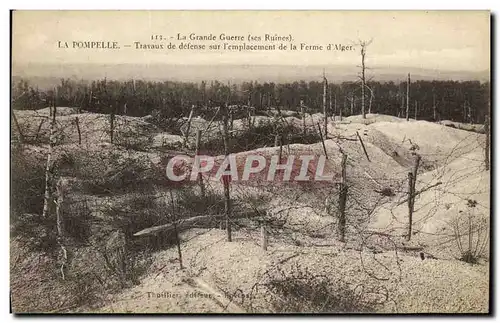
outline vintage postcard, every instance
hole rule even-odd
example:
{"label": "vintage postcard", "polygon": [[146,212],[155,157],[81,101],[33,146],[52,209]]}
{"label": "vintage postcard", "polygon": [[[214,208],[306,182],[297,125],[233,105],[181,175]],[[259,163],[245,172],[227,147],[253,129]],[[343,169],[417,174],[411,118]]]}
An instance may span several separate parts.
{"label": "vintage postcard", "polygon": [[490,81],[490,11],[30,11],[16,10],[12,12],[11,89],[10,292],[12,313],[363,313],[386,314],[417,313],[490,313]]}

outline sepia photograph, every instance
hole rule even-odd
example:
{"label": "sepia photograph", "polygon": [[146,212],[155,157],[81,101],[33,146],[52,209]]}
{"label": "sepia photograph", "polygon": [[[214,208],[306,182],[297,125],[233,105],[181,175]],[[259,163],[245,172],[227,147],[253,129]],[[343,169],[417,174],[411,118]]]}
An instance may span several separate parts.
{"label": "sepia photograph", "polygon": [[16,314],[384,314],[491,314],[491,170],[491,11],[441,11],[225,10],[11,10],[10,107],[10,312]]}

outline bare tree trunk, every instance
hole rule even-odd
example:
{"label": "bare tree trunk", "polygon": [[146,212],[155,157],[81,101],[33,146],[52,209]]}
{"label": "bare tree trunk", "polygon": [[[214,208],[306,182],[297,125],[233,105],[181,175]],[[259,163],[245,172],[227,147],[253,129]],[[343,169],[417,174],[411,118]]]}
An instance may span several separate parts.
{"label": "bare tree trunk", "polygon": [[336,110],[332,110],[332,94],[330,90],[329,97],[329,111],[332,112],[332,115],[334,121],[335,119]]}
{"label": "bare tree trunk", "polygon": [[365,105],[365,88],[366,84],[365,73],[365,57],[366,53],[365,51],[366,49],[364,45],[363,44],[361,49],[362,65],[362,78],[361,76],[362,83],[361,100],[362,116],[364,120],[366,118]]}
{"label": "bare tree trunk", "polygon": [[327,107],[327,88],[328,82],[325,76],[323,76],[323,104],[324,124],[324,134],[325,139],[327,138],[328,134],[327,126],[328,122]]}
{"label": "bare tree trunk", "polygon": [[398,113],[398,117],[401,117],[405,108],[405,105],[404,96],[405,95],[401,94],[401,107]]}
{"label": "bare tree trunk", "polygon": [[467,121],[467,114],[466,103],[464,100],[463,107],[463,122],[466,123]]}
{"label": "bare tree trunk", "polygon": [[433,98],[433,117],[434,121],[437,121],[436,110],[436,96],[434,93]]}
{"label": "bare tree trunk", "polygon": [[372,93],[370,97],[369,106],[368,113],[371,114],[372,112],[372,107],[373,95]]}
{"label": "bare tree trunk", "polygon": [[415,120],[417,120],[418,110],[418,101],[415,101]]}
{"label": "bare tree trunk", "polygon": [[346,177],[346,168],[347,154],[343,153],[341,166],[342,168],[342,175],[341,179],[339,197],[338,216],[339,216],[337,228],[337,233],[339,241],[345,242],[345,229],[346,223],[345,210],[347,197],[348,187],[346,183],[347,182]]}
{"label": "bare tree trunk", "polygon": [[352,93],[350,102],[351,104],[351,116],[354,115],[354,94],[353,95]]}
{"label": "bare tree trunk", "polygon": [[302,100],[300,104],[302,118],[303,128],[303,134],[305,137],[306,131],[306,122],[305,111],[304,106]]}
{"label": "bare tree trunk", "polygon": [[471,105],[468,101],[468,120],[470,124],[474,123],[472,121],[471,106]]}
{"label": "bare tree trunk", "polygon": [[[199,128],[197,131],[196,137],[195,156],[199,155],[199,152],[201,144],[201,131]],[[201,173],[198,173],[198,181],[200,188],[200,193],[202,197],[205,197],[205,189],[203,181],[203,177]]]}
{"label": "bare tree trunk", "polygon": [[410,96],[410,85],[411,81],[410,77],[410,73],[408,73],[407,91],[406,110],[406,120],[409,121],[409,114]]}
{"label": "bare tree trunk", "polygon": [[[230,192],[229,183],[229,179],[223,177],[224,192],[225,198],[225,220],[227,236],[227,241],[230,242],[232,241],[232,235],[230,219],[231,209]],[[227,125],[227,107],[225,107],[222,116],[223,137],[224,151],[224,155],[227,157],[229,154],[229,149]]]}
{"label": "bare tree trunk", "polygon": [[233,131],[234,121],[233,109],[229,109],[229,127],[230,133],[229,131],[229,136],[232,136]]}

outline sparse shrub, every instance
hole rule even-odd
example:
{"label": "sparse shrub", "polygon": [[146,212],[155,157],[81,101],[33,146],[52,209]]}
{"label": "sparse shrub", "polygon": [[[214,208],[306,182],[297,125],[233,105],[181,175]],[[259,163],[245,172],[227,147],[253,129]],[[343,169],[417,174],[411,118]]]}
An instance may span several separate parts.
{"label": "sparse shrub", "polygon": [[185,187],[177,192],[177,206],[182,217],[190,217],[199,215],[222,214],[225,206],[224,197],[222,194],[218,194],[211,190],[207,190],[205,196],[201,196],[201,194],[192,187]]}
{"label": "sparse shrub", "polygon": [[51,254],[55,252],[58,248],[56,237],[56,220],[55,216],[44,218],[40,214],[28,213],[24,213],[17,216],[14,222],[11,223],[11,233],[12,237],[17,237],[22,244],[31,251],[39,251]]}
{"label": "sparse shrub", "polygon": [[42,212],[45,187],[45,165],[42,158],[38,160],[29,153],[23,150],[22,146],[13,146],[11,150],[11,192],[10,196],[11,210],[11,216],[12,224],[15,224],[17,217],[25,213],[41,214]]}
{"label": "sparse shrub", "polygon": [[473,264],[477,263],[479,259],[486,256],[485,253],[488,247],[489,239],[489,219],[485,216],[473,213],[477,205],[477,201],[473,200],[467,200],[467,212],[461,212],[451,221],[450,225],[459,255],[457,258],[462,261]]}
{"label": "sparse shrub", "polygon": [[384,187],[380,192],[381,195],[389,197],[395,196],[394,190],[390,187]]}
{"label": "sparse shrub", "polygon": [[155,185],[168,185],[170,183],[161,169],[157,167],[150,161],[148,157],[128,157],[120,156],[114,157],[111,155],[105,157],[101,160],[97,170],[89,170],[89,172],[84,172],[88,167],[82,165],[82,169],[77,170],[77,174],[82,180],[81,184],[84,191],[93,195],[100,195],[100,196],[124,193],[131,190],[136,190],[140,189],[145,192],[151,191]]}
{"label": "sparse shrub", "polygon": [[266,282],[255,285],[250,296],[246,301],[251,303],[244,304],[252,311],[256,310],[254,302],[256,296],[261,295],[264,299],[267,306],[270,306],[271,310],[276,313],[343,313],[366,312],[372,310],[373,304],[363,299],[362,294],[358,293],[344,281],[340,280],[334,280],[324,275],[314,273],[307,268],[296,263],[288,271],[279,266],[271,273],[269,273],[269,278]]}

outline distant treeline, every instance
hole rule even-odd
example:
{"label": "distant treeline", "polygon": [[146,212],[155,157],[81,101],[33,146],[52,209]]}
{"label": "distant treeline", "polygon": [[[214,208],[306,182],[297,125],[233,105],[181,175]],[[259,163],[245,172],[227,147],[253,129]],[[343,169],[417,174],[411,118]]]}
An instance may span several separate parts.
{"label": "distant treeline", "polygon": [[[234,105],[249,105],[260,111],[275,107],[288,110],[299,110],[301,102],[309,113],[323,112],[323,81],[283,83],[272,83],[245,82],[238,84],[224,84],[218,81],[196,83],[174,82],[170,81],[158,82],[137,80],[119,81],[104,79],[90,82],[62,79],[57,89],[56,101],[58,106],[80,107],[88,112],[125,114],[132,116],[144,116],[156,111],[172,117],[187,116],[193,104],[203,110],[225,104]],[[450,120],[462,122],[482,123],[488,111],[490,96],[490,82],[482,83],[478,81],[416,81],[410,83],[410,117],[415,117],[415,106],[419,120]],[[404,117],[406,113],[407,83],[377,82],[372,81],[367,83],[365,94],[365,111]],[[338,115],[341,109],[343,116],[361,113],[361,84],[357,82],[344,82],[340,84],[328,84],[327,104],[330,113]],[[32,86],[24,79],[12,85],[12,105],[14,109],[38,109],[53,104],[54,91],[43,92]]]}

